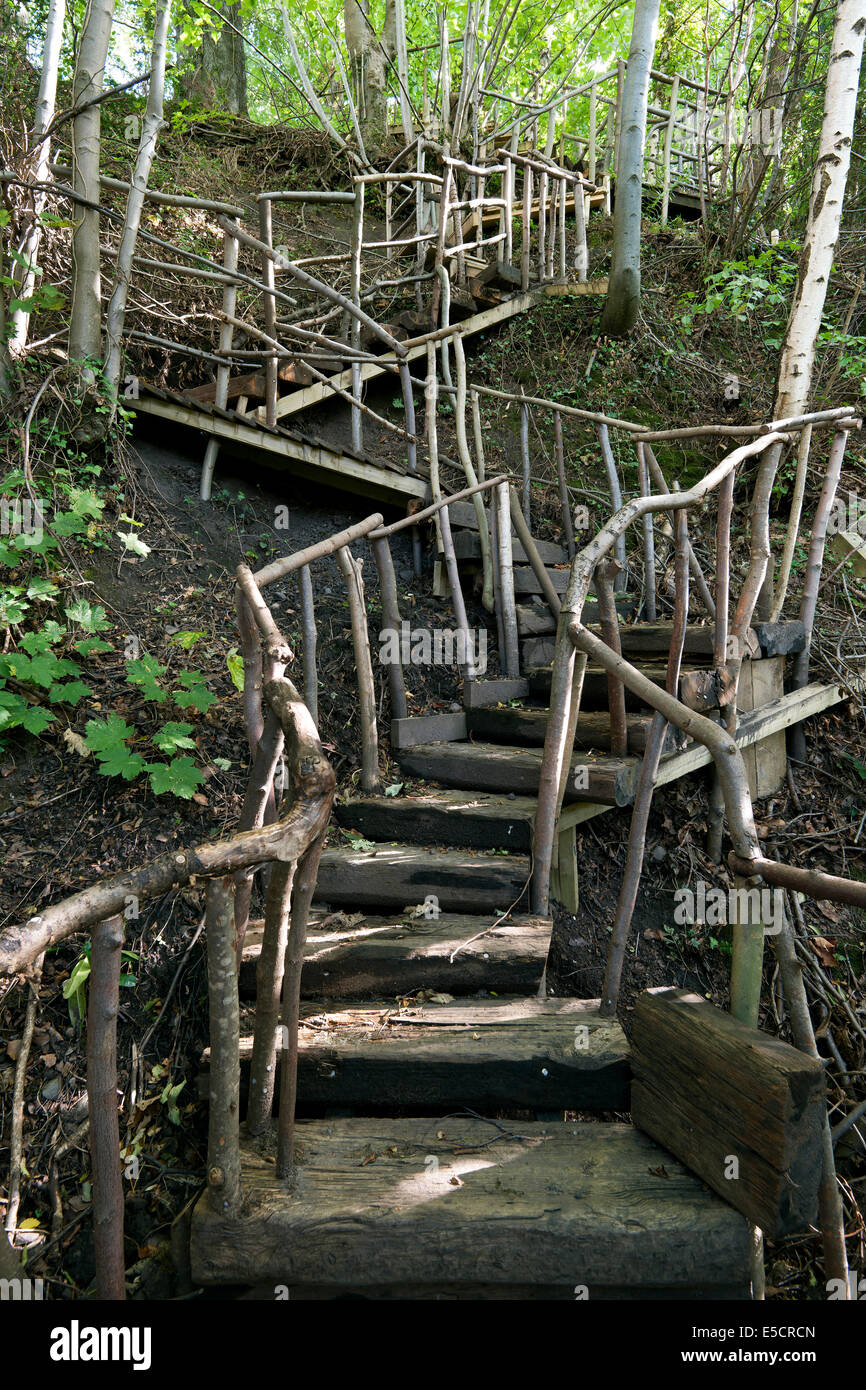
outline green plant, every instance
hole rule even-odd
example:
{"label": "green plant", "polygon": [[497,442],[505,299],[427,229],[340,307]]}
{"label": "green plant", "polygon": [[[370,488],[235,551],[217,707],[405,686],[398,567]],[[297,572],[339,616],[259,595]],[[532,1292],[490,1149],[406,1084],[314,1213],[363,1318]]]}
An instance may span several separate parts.
{"label": "green plant", "polygon": [[796,259],[800,248],[793,242],[779,242],[739,261],[725,262],[718,271],[705,278],[703,300],[695,290],[685,295],[685,309],[679,320],[686,329],[691,329],[696,319],[720,314],[737,324],[748,325],[759,334],[768,348],[777,349],[781,346],[792,288],[797,278]]}
{"label": "green plant", "polygon": [[[86,985],[91,972],[90,955],[92,945],[88,942],[82,946],[82,952],[62,987],[62,993],[67,1002],[70,1021],[77,1029],[86,1016]],[[137,976],[121,970],[119,980],[121,987],[134,988],[137,982]],[[121,959],[135,961],[139,960],[138,953],[122,950]]]}

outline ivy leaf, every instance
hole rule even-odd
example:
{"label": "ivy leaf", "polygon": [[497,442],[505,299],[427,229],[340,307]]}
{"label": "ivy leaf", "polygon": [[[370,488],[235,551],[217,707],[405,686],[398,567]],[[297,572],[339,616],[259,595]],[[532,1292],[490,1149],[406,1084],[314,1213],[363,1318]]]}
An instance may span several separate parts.
{"label": "ivy leaf", "polygon": [[181,748],[191,749],[195,747],[194,740],[189,737],[194,727],[190,724],[179,722],[168,722],[152,737],[152,741],[162,752],[172,753]]}
{"label": "ivy leaf", "polygon": [[202,773],[189,756],[175,757],[167,764],[147,764],[147,770],[151,788],[155,794],[170,792],[184,799],[190,799],[197,788],[204,780]]}

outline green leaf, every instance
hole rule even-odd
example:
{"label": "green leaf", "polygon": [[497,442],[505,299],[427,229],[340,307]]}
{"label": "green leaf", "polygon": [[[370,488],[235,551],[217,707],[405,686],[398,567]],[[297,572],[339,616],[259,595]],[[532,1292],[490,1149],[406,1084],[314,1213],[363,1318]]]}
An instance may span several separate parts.
{"label": "green leaf", "polygon": [[54,685],[49,690],[49,699],[53,704],[62,702],[74,705],[93,693],[91,687],[79,681],[73,681]]}
{"label": "green leaf", "polygon": [[390,797],[397,797],[403,788],[404,783],[394,783],[385,788],[385,796]]}
{"label": "green leaf", "polygon": [[108,629],[112,626],[107,618],[105,609],[99,605],[92,605],[83,598],[79,598],[64,610],[68,619],[72,622],[85,628],[87,632],[94,633]]}
{"label": "green leaf", "polygon": [[171,792],[175,795],[184,799],[190,799],[195,791],[202,783],[204,779],[201,771],[189,757],[183,756],[174,758],[167,764],[147,764],[147,770],[152,791],[156,794]]}
{"label": "green leaf", "polygon": [[106,720],[89,720],[86,725],[86,743],[97,756],[114,749],[118,746],[125,747],[125,740],[133,736],[136,731],[117,714],[110,714]]}
{"label": "green leaf", "polygon": [[206,712],[216,701],[217,697],[207,690],[204,684],[204,675],[198,671],[182,670],[179,675],[179,680],[187,689],[174,692],[174,701],[180,708],[193,708],[202,713]]}
{"label": "green leaf", "polygon": [[36,735],[44,731],[51,723],[55,722],[56,717],[47,710],[40,706],[29,706],[20,721],[21,725],[29,732]]}
{"label": "green leaf", "polygon": [[226,655],[226,663],[233,683],[236,689],[242,693],[244,688],[244,662],[236,647],[232,647]]}
{"label": "green leaf", "polygon": [[81,669],[78,664],[65,658],[59,658],[51,651],[32,657],[25,679],[41,686],[48,688],[55,684],[60,676],[67,675],[80,675]]}
{"label": "green leaf", "polygon": [[51,579],[37,577],[30,580],[27,587],[27,597],[39,600],[47,600],[53,598],[58,591],[56,586]]}
{"label": "green leaf", "polygon": [[134,780],[146,767],[144,759],[140,754],[131,752],[125,745],[118,745],[110,749],[98,754],[99,764],[98,771],[100,775],[111,776],[119,776],[128,781]]}
{"label": "green leaf", "polygon": [[198,641],[208,635],[204,632],[198,631],[181,631],[172,635],[169,640],[171,644],[180,646],[185,651],[191,650]]}
{"label": "green leaf", "polygon": [[110,652],[114,649],[112,644],[96,637],[90,637],[74,644],[75,650],[81,654],[85,658],[98,653]]}
{"label": "green leaf", "polygon": [[194,740],[189,737],[194,727],[190,724],[179,722],[167,722],[151,739],[162,752],[171,753],[180,748],[186,748],[191,749],[195,747]]}
{"label": "green leaf", "polygon": [[360,833],[348,830],[344,830],[344,835],[353,850],[361,851],[370,850],[375,848],[375,844],[361,835]]}
{"label": "green leaf", "polygon": [[157,677],[163,675],[167,668],[154,657],[146,654],[141,659],[127,661],[127,682],[140,688],[145,698],[160,703],[165,701],[168,697],[168,693],[158,682]]}

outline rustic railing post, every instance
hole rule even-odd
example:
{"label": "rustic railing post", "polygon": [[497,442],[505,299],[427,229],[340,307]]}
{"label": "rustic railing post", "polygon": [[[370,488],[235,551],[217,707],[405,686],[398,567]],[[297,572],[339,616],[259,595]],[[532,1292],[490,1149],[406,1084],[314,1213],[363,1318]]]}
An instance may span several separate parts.
{"label": "rustic railing post", "polygon": [[358,685],[361,734],[361,788],[368,793],[376,790],[379,784],[378,747],[375,688],[365,604],[361,562],[354,559],[347,545],[337,550],[337,561],[345,580],[348,595],[356,672]]}
{"label": "rustic railing post", "polygon": [[523,165],[523,174],[522,234],[521,249],[521,288],[524,292],[528,290],[530,281],[530,253],[531,231],[532,195],[532,184],[533,180],[532,169],[527,165]]}
{"label": "rustic railing post", "polygon": [[373,555],[378,570],[383,629],[389,629],[396,634],[395,648],[398,656],[388,664],[388,676],[391,699],[392,719],[405,719],[408,713],[403,671],[399,657],[401,624],[394,567],[388,538],[372,540]]}
{"label": "rustic railing post", "polygon": [[510,497],[510,484],[503,483],[496,486],[497,502],[497,531],[500,573],[499,580],[502,603],[502,613],[505,638],[505,651],[500,653],[506,679],[519,679],[520,671],[519,648],[513,572],[512,545],[512,527]]}
{"label": "rustic railing post", "polygon": [[[272,204],[270,198],[260,195],[258,199],[259,221],[259,234],[264,247],[260,253],[262,280],[266,288],[263,298],[263,310],[265,331],[271,339],[276,338],[276,299],[273,292],[275,288],[275,264],[273,256]],[[266,394],[266,423],[270,426],[275,426],[277,419],[278,380],[279,363],[276,357],[269,355],[266,360],[265,374]]]}
{"label": "rustic railing post", "polygon": [[565,469],[563,435],[561,411],[555,410],[553,414],[554,444],[562,523],[569,560],[573,560],[575,553],[575,543],[573,525]]}
{"label": "rustic railing post", "polygon": [[[644,591],[643,618],[648,621],[655,621],[657,612],[656,607],[656,591],[654,525],[652,513],[648,511],[642,518],[644,573]],[[643,444],[637,443],[639,490],[643,496],[650,497],[651,490]]]}
{"label": "rustic railing post", "polygon": [[664,139],[662,197],[661,210],[661,221],[663,225],[667,223],[668,217],[671,177],[671,153],[676,121],[680,79],[679,74],[674,74],[672,81],[669,112]]}
{"label": "rustic railing post", "polygon": [[312,843],[299,863],[295,876],[286,950],[281,1017],[282,1047],[278,1121],[277,1178],[284,1179],[294,1177],[294,1137],[297,1094],[298,1043],[301,979],[309,915],[325,838],[324,832]]}
{"label": "rustic railing post", "polygon": [[118,915],[97,923],[92,932],[87,1030],[87,1078],[89,1133],[93,1186],[93,1234],[97,1297],[106,1300],[125,1300],[124,1208],[119,1131],[117,1079],[117,1024],[123,939],[123,918]]}
{"label": "rustic railing post", "polygon": [[[602,639],[617,655],[621,655],[618,617],[614,596],[614,581],[619,568],[617,561],[607,556],[596,568],[595,578]],[[624,688],[621,680],[609,672],[607,678],[610,721],[610,751],[612,757],[625,757],[628,750],[627,727]]]}
{"label": "rustic railing post", "polygon": [[[354,184],[354,194],[350,265],[351,287],[351,299],[356,308],[360,308],[364,212],[364,181],[355,179]],[[352,447],[359,452],[363,447],[363,416],[357,404],[353,404],[351,417]],[[353,360],[351,367],[352,380],[351,393],[357,402],[361,400],[361,366],[357,360]],[[353,353],[357,354],[361,346],[361,325],[358,318],[353,316],[350,331],[350,341]]]}
{"label": "rustic railing post", "polygon": [[209,1084],[208,1165],[207,1179],[210,1202],[215,1212],[223,1216],[233,1216],[239,1208],[241,1196],[239,1138],[240,1087],[238,973],[237,949],[234,923],[233,878],[229,877],[209,879],[207,888],[206,917],[211,1062]]}
{"label": "rustic railing post", "polygon": [[[233,340],[233,327],[231,320],[236,313],[237,283],[233,278],[227,278],[223,286],[222,298],[223,314],[219,335],[219,354],[230,354]],[[200,496],[202,501],[209,501],[211,494],[213,474],[219,448],[219,442],[213,437],[206,447],[200,482]],[[225,410],[228,394],[228,385],[231,369],[231,360],[227,357],[217,365],[217,380],[215,404]],[[224,232],[223,255],[223,265],[227,277],[233,277],[238,265],[238,240],[228,232]]]}
{"label": "rustic railing post", "polygon": [[299,587],[303,637],[303,665],[304,699],[315,724],[318,725],[318,682],[316,657],[317,647],[317,636],[313,590],[310,565],[302,565],[299,571]]}

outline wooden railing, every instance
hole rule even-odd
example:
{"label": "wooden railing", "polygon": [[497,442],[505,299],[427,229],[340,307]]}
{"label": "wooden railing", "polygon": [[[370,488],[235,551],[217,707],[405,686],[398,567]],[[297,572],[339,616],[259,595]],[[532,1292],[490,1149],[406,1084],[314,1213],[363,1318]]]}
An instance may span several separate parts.
{"label": "wooden railing", "polygon": [[[633,813],[626,867],[618,904],[602,998],[602,1011],[615,1012],[624,953],[640,877],[650,803],[668,721],[709,748],[715,765],[719,799],[726,813],[733,842],[731,865],[736,874],[795,885],[816,897],[844,895],[847,902],[866,902],[864,886],[770,862],[760,852],[743,758],[736,743],[738,682],[753,617],[771,560],[769,537],[769,501],[782,448],[807,428],[834,430],[831,454],[813,528],[809,565],[810,581],[801,600],[800,616],[810,640],[828,520],[838,482],[848,431],[860,423],[853,408],[842,408],[756,426],[707,426],[699,434],[738,435],[747,439],[686,493],[667,489],[657,463],[652,470],[665,491],[632,498],[575,556],[559,617],[552,676],[549,719],[541,769],[533,849],[533,910],[547,912],[557,824],[570,770],[585,667],[590,656],[613,678],[657,712],[642,760]],[[593,574],[601,594],[611,577],[600,572],[604,561],[631,523],[650,521],[644,532],[644,600],[654,590],[652,518],[662,512],[674,516],[675,582],[673,634],[664,690],[623,659],[614,640],[595,637],[582,623],[583,609]],[[680,666],[689,609],[690,552],[687,511],[718,491],[715,594],[713,609],[715,670],[703,690],[693,689],[692,708],[680,696]],[[761,456],[752,500],[749,563],[738,601],[729,622],[730,526],[737,467],[754,456]],[[764,926],[758,920],[735,924],[732,972],[732,1011],[745,1022],[757,1022]],[[661,438],[689,438],[688,429],[637,435],[637,444],[652,461],[651,441]],[[798,664],[795,679],[799,687],[808,681],[808,658]],[[720,724],[695,711],[715,707],[720,710]]]}

